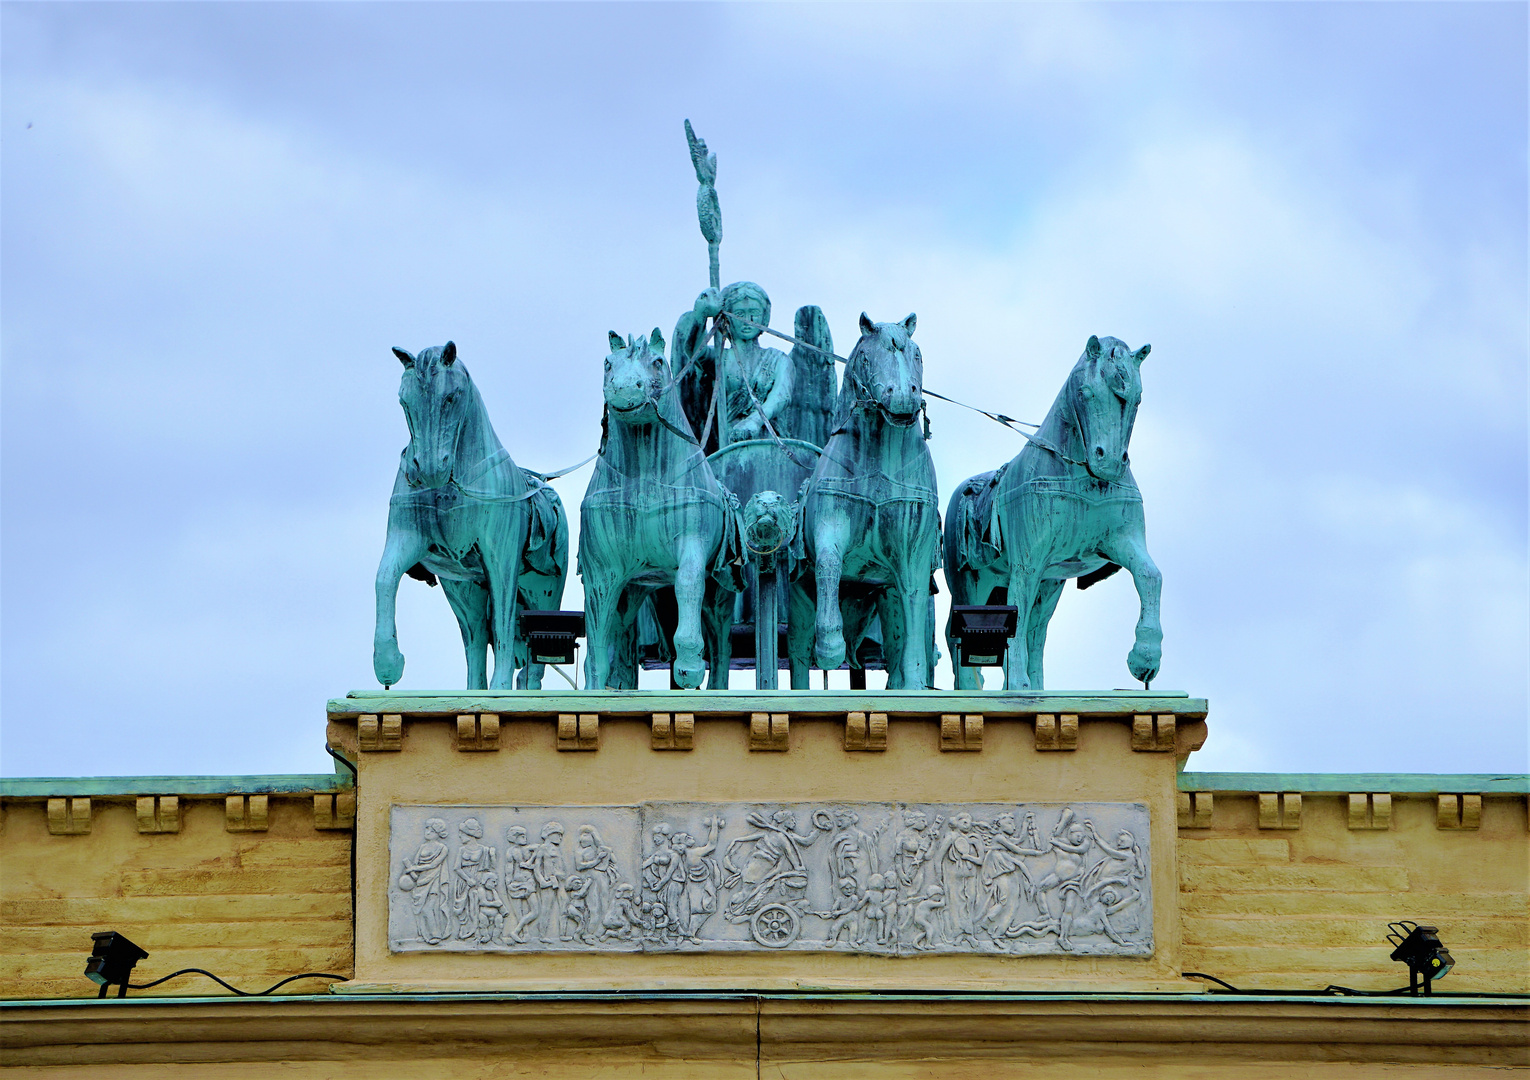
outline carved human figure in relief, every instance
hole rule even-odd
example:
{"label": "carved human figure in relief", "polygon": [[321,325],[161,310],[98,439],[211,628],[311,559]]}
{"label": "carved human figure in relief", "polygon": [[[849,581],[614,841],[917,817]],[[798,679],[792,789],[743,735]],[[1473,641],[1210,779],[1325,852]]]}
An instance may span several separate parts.
{"label": "carved human figure in relief", "polygon": [[1049,849],[1042,845],[1036,833],[1034,814],[1026,813],[1026,835],[1018,836],[1014,813],[1004,813],[997,818],[990,833],[990,847],[982,863],[982,880],[987,898],[987,907],[979,926],[991,935],[1000,935],[1015,922],[1021,897],[1035,893],[1024,858],[1044,856]]}
{"label": "carved human figure in relief", "polygon": [[930,880],[929,857],[944,818],[937,817],[934,829],[930,829],[928,815],[922,810],[910,807],[904,809],[902,814],[904,827],[894,838],[892,861],[898,895],[898,925],[901,931],[910,932],[915,902],[926,894]]}
{"label": "carved human figure in relief", "polygon": [[982,845],[972,833],[974,823],[970,813],[963,812],[955,815],[947,824],[947,833],[942,837],[934,859],[947,899],[944,921],[947,941],[952,944],[967,942],[975,947],[979,944],[975,935],[983,904],[983,897],[979,884],[983,855]]}
{"label": "carved human figure in relief", "polygon": [[1070,884],[1076,887],[1085,870],[1084,863],[1093,842],[1091,824],[1088,828],[1076,822],[1074,810],[1070,807],[1064,810],[1052,832],[1048,843],[1057,856],[1052,870],[1036,883],[1036,893],[1038,905],[1044,918],[1055,922],[1061,914],[1061,906],[1054,912],[1049,901],[1049,894]]}
{"label": "carved human figure in relief", "polygon": [[423,828],[424,839],[413,859],[404,863],[398,882],[399,887],[408,893],[419,939],[429,945],[439,944],[451,936],[451,908],[452,904],[449,850],[445,842],[448,832],[446,822],[439,818],[429,818]]}
{"label": "carved human figure in relief", "polygon": [[673,847],[679,857],[679,870],[682,886],[679,911],[676,918],[680,934],[699,944],[701,928],[718,907],[718,893],[722,875],[716,854],[720,829],[726,824],[724,817],[713,815],[704,819],[702,823],[709,832],[704,843],[683,832],[674,838]]}
{"label": "carved human figure in relief", "polygon": [[658,905],[659,909],[657,916],[652,906],[648,908],[650,916],[658,920],[657,925],[661,935],[678,935],[681,931],[677,921],[685,880],[682,860],[672,845],[673,827],[660,821],[652,830],[653,849],[640,866],[645,897],[651,905]]}
{"label": "carved human figure in relief", "polygon": [[561,847],[564,830],[560,822],[552,821],[543,826],[541,833],[541,843],[537,845],[532,861],[532,870],[536,887],[538,917],[537,921],[538,935],[542,942],[551,943],[555,940],[569,941],[572,936],[567,927],[565,883],[568,875],[566,863]]}
{"label": "carved human figure in relief", "polygon": [[479,902],[477,920],[477,940],[479,944],[487,945],[499,941],[503,935],[505,924],[504,903],[499,894],[497,874],[490,873],[484,876],[483,885],[484,890]]}
{"label": "carved human figure in relief", "polygon": [[928,894],[913,902],[911,921],[915,929],[909,943],[915,948],[926,950],[935,948],[938,942],[939,931],[937,923],[946,904],[944,889],[938,884],[931,887]]}
{"label": "carved human figure in relief", "polygon": [[873,873],[869,876],[864,890],[866,930],[867,939],[884,946],[895,940],[896,889],[889,887],[883,874]]}
{"label": "carved human figure in relief", "polygon": [[612,901],[602,921],[601,940],[614,940],[628,942],[636,940],[642,929],[642,915],[634,886],[624,882],[615,886]]}
{"label": "carved human figure in relief", "polygon": [[838,809],[833,812],[836,831],[831,848],[834,872],[837,877],[853,877],[863,888],[870,876],[879,870],[876,838],[859,828],[859,815],[849,809]]}
{"label": "carved human figure in relief", "polygon": [[469,817],[458,825],[460,845],[453,870],[455,891],[452,910],[458,922],[457,937],[464,940],[475,939],[479,932],[479,909],[489,892],[484,880],[495,872],[495,850],[478,842],[483,836],[482,824],[475,818]]}
{"label": "carved human figure in relief", "polygon": [[580,828],[574,856],[575,871],[589,880],[587,903],[589,910],[589,925],[594,933],[599,933],[616,884],[620,881],[620,872],[615,863],[612,848],[603,843],[597,829],[592,824],[582,824]]}
{"label": "carved human figure in relief", "polygon": [[537,851],[537,846],[529,842],[526,828],[514,824],[506,831],[505,876],[506,916],[505,937],[506,943],[525,943],[528,927],[536,920],[539,910],[537,904],[538,895],[533,867]]}
{"label": "carved human figure in relief", "polygon": [[[757,831],[735,839],[728,845],[723,861],[725,888],[738,889],[728,903],[728,914],[735,918],[750,914],[764,901],[788,896],[799,897],[807,887],[808,875],[802,849],[812,845],[822,831],[830,826],[832,819],[825,811],[817,811],[810,831],[797,832],[797,819],[794,811],[784,807],[767,816],[762,812],[751,812],[746,819]],[[735,862],[744,847],[748,849],[748,857],[741,869]]]}
{"label": "carved human figure in relief", "polygon": [[842,937],[846,945],[856,946],[864,944],[865,938],[861,914],[867,903],[866,897],[862,895],[854,879],[845,876],[838,881],[840,895],[828,911],[813,912],[817,917],[830,921],[824,940],[831,947],[840,944]]}

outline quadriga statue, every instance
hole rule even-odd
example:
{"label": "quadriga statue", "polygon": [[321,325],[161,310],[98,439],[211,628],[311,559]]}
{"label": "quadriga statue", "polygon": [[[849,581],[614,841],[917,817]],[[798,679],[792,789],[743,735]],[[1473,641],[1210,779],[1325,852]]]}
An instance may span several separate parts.
{"label": "quadriga statue", "polygon": [[[377,573],[374,671],[379,682],[390,687],[400,681],[405,663],[397,642],[395,614],[397,587],[405,573],[433,585],[439,580],[459,624],[466,655],[468,689],[511,688],[519,667],[521,688],[541,687],[544,665],[531,663],[524,639],[519,636],[517,612],[560,607],[567,568],[568,530],[561,500],[539,475],[517,467],[496,436],[479,393],[451,341],[413,355],[402,349],[393,349],[404,368],[399,397],[410,431],[390,500],[386,545]],[[495,658],[492,685],[487,678],[487,650],[492,644]]]}
{"label": "quadriga statue", "polygon": [[840,604],[842,581],[872,587],[881,621],[889,689],[923,689],[931,686],[933,637],[930,600],[931,573],[939,565],[940,531],[935,471],[923,430],[922,356],[912,337],[917,319],[911,314],[902,322],[874,323],[862,313],[860,337],[847,362],[838,399],[836,422],[803,495],[805,553],[816,579],[816,657],[819,668],[835,671],[846,660],[846,627]]}
{"label": "quadriga statue", "polygon": [[603,438],[595,469],[582,502],[578,565],[585,591],[587,641],[586,686],[591,689],[635,687],[638,616],[645,602],[662,590],[673,589],[675,606],[673,682],[683,689],[699,688],[706,667],[702,612],[713,574],[728,577],[734,592],[741,588],[736,508],[714,475],[683,412],[658,328],[646,339],[609,335],[611,351],[605,360]]}
{"label": "quadriga statue", "polygon": [[[1076,577],[1080,588],[1086,588],[1124,567],[1132,574],[1141,603],[1134,644],[1126,662],[1132,676],[1148,684],[1160,670],[1162,632],[1159,621],[1161,574],[1147,552],[1142,498],[1129,466],[1128,446],[1141,397],[1140,367],[1151,346],[1133,351],[1119,339],[1091,337],[1041,426],[1017,456],[999,470],[972,477],[958,488],[949,505],[945,528],[946,573],[953,605],[1007,603],[1018,607],[1021,621],[1005,662],[1005,689],[1043,690],[1043,653],[1048,624],[1067,579]],[[957,688],[979,688],[978,669],[961,667],[948,629]]]}

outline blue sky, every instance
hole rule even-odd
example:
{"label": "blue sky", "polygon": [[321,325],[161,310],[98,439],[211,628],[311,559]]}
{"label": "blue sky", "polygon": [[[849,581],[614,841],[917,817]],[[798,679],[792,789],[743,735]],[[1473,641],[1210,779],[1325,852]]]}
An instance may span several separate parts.
{"label": "blue sky", "polygon": [[[371,588],[403,426],[392,345],[414,349],[455,339],[515,460],[545,471],[583,459],[596,445],[605,332],[668,331],[707,280],[680,120],[689,116],[720,157],[724,278],[762,282],[782,328],[800,303],[820,303],[844,348],[863,309],[882,321],[916,311],[929,388],[1039,421],[1091,332],[1153,345],[1131,457],[1146,500],[1149,546],[1165,575],[1163,686],[1210,698],[1212,736],[1196,768],[1300,771],[1526,771],[1527,688],[1527,7],[1522,4],[743,5],[17,4],[0,5],[0,452],[0,770],[10,775],[323,771],[323,700],[371,684]],[[1048,644],[1049,687],[1124,688],[1136,598],[1123,574],[1086,593],[1066,592]],[[406,581],[400,595],[406,688],[460,687],[464,669],[455,626],[440,593]],[[1018,452],[1017,436],[937,401],[931,408],[941,493]],[[557,484],[575,517],[587,471]]]}

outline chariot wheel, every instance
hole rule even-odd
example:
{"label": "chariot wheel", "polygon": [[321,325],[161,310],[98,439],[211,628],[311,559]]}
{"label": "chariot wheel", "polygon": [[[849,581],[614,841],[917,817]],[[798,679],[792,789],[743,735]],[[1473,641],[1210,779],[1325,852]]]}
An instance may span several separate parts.
{"label": "chariot wheel", "polygon": [[751,933],[759,944],[768,948],[783,948],[795,941],[800,931],[800,920],[798,914],[790,907],[776,903],[765,905],[750,918]]}

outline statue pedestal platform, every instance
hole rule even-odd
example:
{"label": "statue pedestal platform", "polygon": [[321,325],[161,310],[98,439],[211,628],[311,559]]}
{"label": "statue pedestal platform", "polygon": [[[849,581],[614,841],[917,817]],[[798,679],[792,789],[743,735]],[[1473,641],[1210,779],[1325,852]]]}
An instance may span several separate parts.
{"label": "statue pedestal platform", "polygon": [[1162,693],[1020,694],[985,692],[518,692],[358,693],[329,702],[329,744],[357,764],[355,979],[340,990],[783,990],[1190,991],[1181,971],[1175,776],[1206,735],[1204,699]]}

